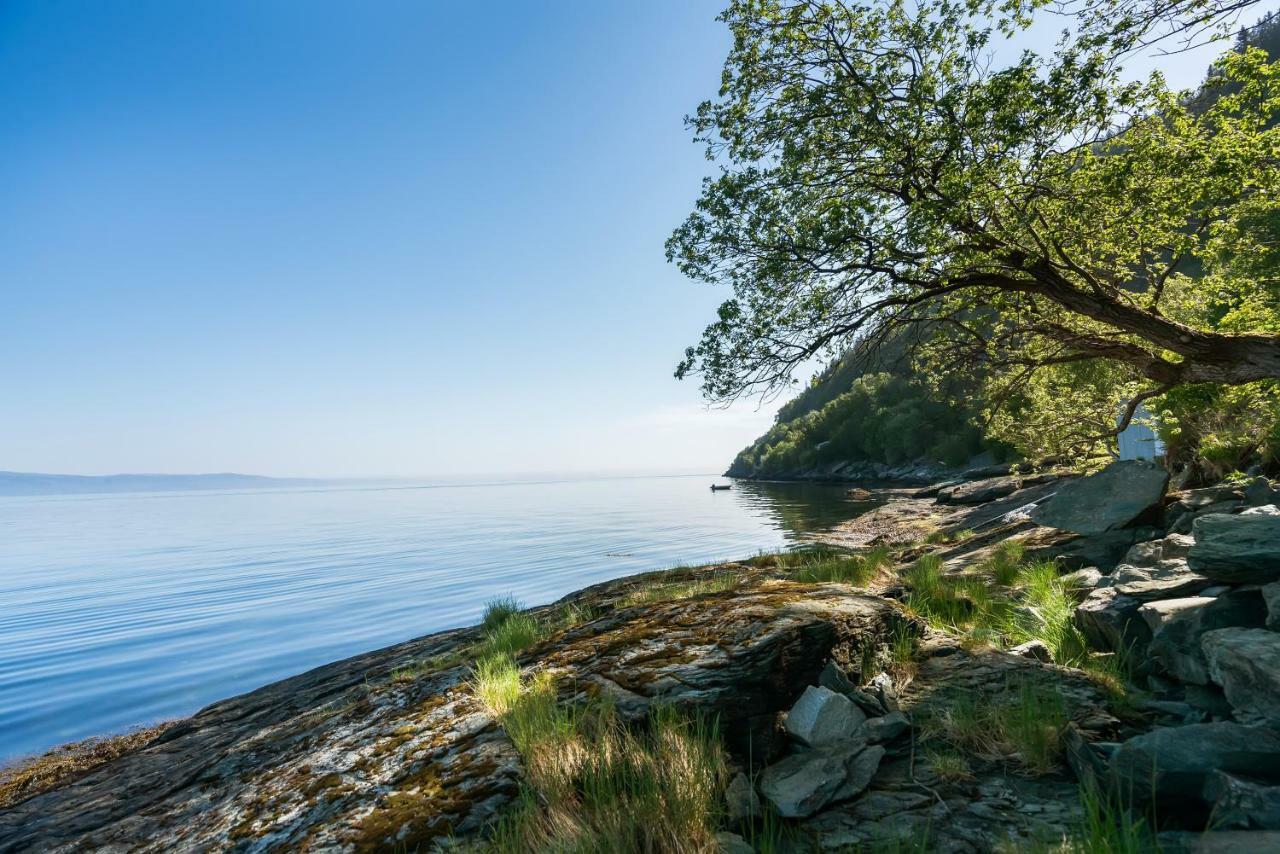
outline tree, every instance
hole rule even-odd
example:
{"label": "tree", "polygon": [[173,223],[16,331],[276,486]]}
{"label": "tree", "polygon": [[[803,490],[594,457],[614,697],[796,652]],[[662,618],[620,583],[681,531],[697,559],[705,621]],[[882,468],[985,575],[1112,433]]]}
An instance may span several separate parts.
{"label": "tree", "polygon": [[[1146,39],[1177,32],[1174,6],[1201,17],[1217,0],[1151,1],[1158,16],[1106,30],[1100,9],[1121,8],[1118,0],[1091,0],[1080,31],[1047,57],[1025,52],[1008,67],[992,68],[988,55],[997,32],[987,4],[955,0],[827,2],[816,0],[735,0],[722,17],[734,36],[718,99],[704,102],[689,121],[721,173],[706,180],[695,211],[667,242],[668,257],[692,278],[731,285],[735,293],[681,363],[676,376],[700,374],[706,395],[719,400],[778,388],[813,357],[843,349],[858,338],[924,322],[935,333],[922,358],[935,369],[980,373],[995,405],[1025,401],[1045,377],[1085,370],[1098,388],[1122,389],[1131,406],[1189,383],[1247,384],[1280,378],[1280,280],[1252,259],[1275,255],[1280,211],[1280,70],[1258,50],[1226,53],[1209,81],[1223,93],[1194,111],[1156,75],[1144,83],[1120,83],[1118,58]],[[1044,0],[1003,3],[1005,27],[1017,28]]]}

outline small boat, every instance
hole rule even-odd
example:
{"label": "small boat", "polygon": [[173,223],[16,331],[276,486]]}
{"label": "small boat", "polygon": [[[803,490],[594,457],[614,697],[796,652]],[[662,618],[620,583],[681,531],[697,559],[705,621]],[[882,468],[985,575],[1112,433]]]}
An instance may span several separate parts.
{"label": "small boat", "polygon": [[729,490],[732,489],[732,485],[722,485],[712,484],[710,488],[713,491]]}

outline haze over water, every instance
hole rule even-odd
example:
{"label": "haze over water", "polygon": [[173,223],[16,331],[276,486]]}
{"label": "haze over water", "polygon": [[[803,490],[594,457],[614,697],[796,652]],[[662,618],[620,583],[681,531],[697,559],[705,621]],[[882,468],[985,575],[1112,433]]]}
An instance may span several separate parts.
{"label": "haze over water", "polygon": [[529,605],[548,602],[589,584],[650,569],[739,557],[797,542],[799,535],[830,526],[863,510],[834,485],[737,483],[731,492],[711,493],[709,475],[502,483],[340,485],[306,488],[0,498],[0,693],[0,762],[64,742],[192,713],[206,704],[340,658],[430,633],[476,622],[487,599],[510,592]]}

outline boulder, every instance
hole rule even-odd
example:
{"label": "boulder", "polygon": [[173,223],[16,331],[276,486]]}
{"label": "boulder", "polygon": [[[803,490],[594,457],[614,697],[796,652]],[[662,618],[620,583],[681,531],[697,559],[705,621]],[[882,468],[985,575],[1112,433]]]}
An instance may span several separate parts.
{"label": "boulder", "polygon": [[1055,541],[1036,546],[1030,546],[1026,551],[1026,557],[1033,560],[1055,560],[1068,569],[1078,569],[1084,567],[1096,567],[1105,574],[1109,573],[1120,563],[1124,562],[1124,557],[1134,544],[1161,537],[1164,533],[1163,529],[1144,527],[1112,530],[1098,535],[1083,536],[1062,532]]}
{"label": "boulder", "polygon": [[761,793],[781,816],[790,818],[807,817],[833,801],[853,797],[865,789],[884,754],[884,748],[854,742],[840,749],[803,751],[789,756],[767,767],[761,775],[759,788]]}
{"label": "boulder", "polygon": [[1037,639],[1026,642],[1013,647],[1008,651],[1012,654],[1027,658],[1034,659],[1043,662],[1048,662],[1052,661],[1052,653],[1046,644],[1042,641]]}
{"label": "boulder", "polygon": [[714,834],[714,838],[718,854],[755,854],[755,848],[740,835],[726,831],[721,831]]}
{"label": "boulder", "polygon": [[939,490],[937,497],[939,503],[968,505],[983,504],[1010,495],[1022,487],[1020,478],[1006,476],[983,479],[949,486]]}
{"label": "boulder", "polygon": [[1235,584],[1263,584],[1280,580],[1280,516],[1267,513],[1250,512],[1237,515],[1213,514],[1204,516],[1196,520],[1193,530],[1196,541],[1187,560],[1191,569],[1212,579]]}
{"label": "boulder", "polygon": [[1134,648],[1145,648],[1151,637],[1150,631],[1146,624],[1137,614],[1143,603],[1138,599],[1120,594],[1113,586],[1093,590],[1075,610],[1073,621],[1092,648],[1105,651],[1128,650]]}
{"label": "boulder", "polygon": [[1266,628],[1274,630],[1280,630],[1280,581],[1265,585],[1261,589],[1268,613],[1265,624]]}
{"label": "boulder", "polygon": [[866,715],[849,699],[843,695],[823,687],[808,686],[787,715],[785,729],[789,736],[807,747],[821,747],[838,743],[847,740],[866,719]]}
{"label": "boulder", "polygon": [[731,823],[737,823],[757,816],[760,812],[760,800],[749,778],[743,773],[739,773],[730,782],[725,790],[726,812],[727,819]]}
{"label": "boulder", "polygon": [[896,711],[883,716],[867,719],[859,733],[873,744],[889,742],[899,737],[910,729],[910,722],[906,714],[900,711]]}
{"label": "boulder", "polygon": [[1165,560],[1186,559],[1195,541],[1189,534],[1172,534],[1163,538],[1135,543],[1125,554],[1123,563],[1139,567],[1154,566]]}
{"label": "boulder", "polygon": [[1265,477],[1256,477],[1244,490],[1245,503],[1252,507],[1280,504],[1280,491],[1276,490]]}
{"label": "boulder", "polygon": [[874,693],[861,689],[852,682],[841,668],[830,660],[824,667],[819,676],[818,682],[820,686],[844,695],[854,702],[867,716],[877,716],[884,715],[888,711]]}
{"label": "boulder", "polygon": [[1099,534],[1130,525],[1160,507],[1168,484],[1169,474],[1163,467],[1146,461],[1131,460],[1114,463],[1097,474],[1066,483],[1050,498],[1040,504],[1032,514],[1033,519],[1040,524],[1088,535]]}
{"label": "boulder", "polygon": [[1214,598],[1195,597],[1151,603],[1142,607],[1139,612],[1153,632],[1153,639],[1149,648],[1150,655],[1159,661],[1169,673],[1184,682],[1202,685],[1209,683],[1209,666],[1201,647],[1201,638],[1208,632],[1231,627],[1261,627],[1265,618],[1265,609],[1261,595],[1257,590],[1235,590]]}
{"label": "boulder", "polygon": [[1257,628],[1227,628],[1208,632],[1202,636],[1201,643],[1211,679],[1221,686],[1238,719],[1247,722],[1262,722],[1274,726],[1280,725],[1280,634]]}
{"label": "boulder", "polygon": [[1142,801],[1154,797],[1161,815],[1179,816],[1191,822],[1202,821],[1213,805],[1204,795],[1210,776],[1219,771],[1237,775],[1253,776],[1265,781],[1280,781],[1280,736],[1267,729],[1230,722],[1215,722],[1152,730],[1123,742],[1111,757],[1111,772],[1120,794]]}
{"label": "boulder", "polygon": [[1065,574],[1061,577],[1063,582],[1069,589],[1086,592],[1099,587],[1111,586],[1112,582],[1111,577],[1104,575],[1097,567],[1087,567]]}
{"label": "boulder", "polygon": [[1211,773],[1205,787],[1205,798],[1213,803],[1214,826],[1221,828],[1241,828],[1263,830],[1280,830],[1280,786],[1261,783],[1219,771]]}
{"label": "boulder", "polygon": [[1112,575],[1113,586],[1121,594],[1146,601],[1182,597],[1194,594],[1212,585],[1212,580],[1191,570],[1184,559],[1161,560],[1155,566],[1139,567],[1120,565]]}

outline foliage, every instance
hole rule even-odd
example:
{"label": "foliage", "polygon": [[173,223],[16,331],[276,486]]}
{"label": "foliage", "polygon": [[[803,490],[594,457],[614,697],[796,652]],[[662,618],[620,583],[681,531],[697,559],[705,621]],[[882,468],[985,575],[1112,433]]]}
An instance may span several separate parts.
{"label": "foliage", "polygon": [[1051,451],[1088,455],[1113,434],[1120,401],[1150,399],[1199,382],[1241,387],[1280,377],[1280,286],[1267,259],[1280,252],[1280,129],[1280,72],[1263,51],[1244,47],[1221,56],[1200,100],[1169,90],[1158,74],[1137,83],[1122,83],[1121,62],[1142,41],[1217,12],[1212,2],[1138,3],[1084,2],[1080,30],[1045,56],[1027,50],[1006,67],[989,67],[994,39],[1019,33],[1046,2],[945,0],[826,3],[815,0],[733,0],[723,17],[734,37],[718,99],[703,103],[689,123],[723,171],[705,182],[696,210],[668,241],[668,257],[692,278],[728,284],[734,291],[676,374],[701,374],[705,394],[717,400],[780,387],[815,356],[838,352],[872,330],[885,335],[923,322],[935,333],[920,352],[924,380],[961,373],[983,384],[982,402],[995,436],[1028,453]]}

